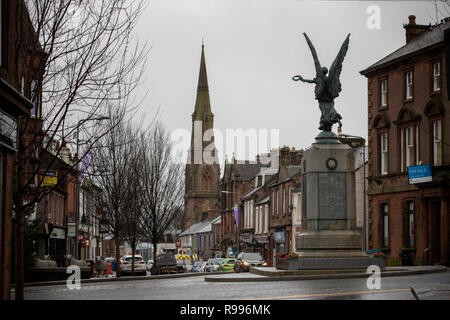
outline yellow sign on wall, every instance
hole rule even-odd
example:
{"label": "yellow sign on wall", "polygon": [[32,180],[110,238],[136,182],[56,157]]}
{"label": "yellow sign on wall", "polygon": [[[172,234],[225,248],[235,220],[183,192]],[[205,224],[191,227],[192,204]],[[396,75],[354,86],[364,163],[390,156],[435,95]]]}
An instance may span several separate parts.
{"label": "yellow sign on wall", "polygon": [[45,187],[48,186],[53,186],[57,184],[58,183],[57,176],[57,172],[55,171],[50,171],[46,172],[42,172],[41,174],[44,176],[43,179],[41,186]]}

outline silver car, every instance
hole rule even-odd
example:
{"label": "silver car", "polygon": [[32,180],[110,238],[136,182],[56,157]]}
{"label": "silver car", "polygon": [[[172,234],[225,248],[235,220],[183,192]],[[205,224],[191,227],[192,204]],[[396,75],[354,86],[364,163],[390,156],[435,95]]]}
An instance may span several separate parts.
{"label": "silver car", "polygon": [[[132,265],[133,259],[132,255],[127,255],[121,258],[120,269],[121,274],[132,274]],[[135,275],[146,275],[146,265],[141,255],[135,255],[134,258],[134,269]]]}
{"label": "silver car", "polygon": [[208,259],[203,269],[204,269],[204,272],[213,272],[214,268],[214,258],[209,258],[211,259]]}
{"label": "silver car", "polygon": [[[205,268],[207,272],[217,272],[217,270],[220,265],[225,259],[223,258],[215,258],[213,259],[209,259]],[[210,262],[209,266],[208,263],[208,262]],[[209,261],[212,260],[211,262]]]}

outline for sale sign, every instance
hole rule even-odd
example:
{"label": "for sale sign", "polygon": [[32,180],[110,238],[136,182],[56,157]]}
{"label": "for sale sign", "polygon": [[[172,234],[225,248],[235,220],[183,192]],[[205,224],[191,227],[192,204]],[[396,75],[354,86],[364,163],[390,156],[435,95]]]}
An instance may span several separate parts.
{"label": "for sale sign", "polygon": [[432,181],[432,174],[430,165],[419,165],[421,166],[416,166],[408,167],[408,173],[409,183],[412,184],[423,183]]}

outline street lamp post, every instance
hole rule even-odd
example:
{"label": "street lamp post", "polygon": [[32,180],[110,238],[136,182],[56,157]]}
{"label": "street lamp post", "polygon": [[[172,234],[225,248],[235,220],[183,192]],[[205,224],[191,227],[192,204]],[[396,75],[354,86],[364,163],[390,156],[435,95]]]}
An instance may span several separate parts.
{"label": "street lamp post", "polygon": [[96,117],[98,118],[84,119],[80,120],[77,124],[76,135],[76,144],[77,164],[76,169],[77,167],[76,198],[76,219],[75,242],[75,253],[76,259],[80,259],[79,244],[79,210],[80,192],[79,185],[80,185],[79,174],[79,128],[82,123],[93,120],[99,121],[112,119],[109,117]]}
{"label": "street lamp post", "polygon": [[237,250],[238,255],[240,251],[239,230],[239,208],[237,203],[235,203],[234,209],[236,224],[236,234]]}
{"label": "street lamp post", "polygon": [[[239,207],[237,203],[235,201],[234,210],[236,225],[236,237],[237,251],[239,254],[240,249],[239,232]],[[237,192],[223,191],[223,190],[220,192],[227,194],[238,194]]]}
{"label": "street lamp post", "polygon": [[366,223],[367,225],[366,214],[366,169],[365,165],[366,159],[366,151],[365,153],[366,145],[366,139],[362,137],[353,135],[343,134],[339,133],[341,134],[338,135],[346,138],[350,138],[361,139],[364,141],[363,152],[362,151],[363,158],[363,162],[362,160],[363,166],[363,250],[367,250],[367,243],[366,238],[367,232],[367,228]]}

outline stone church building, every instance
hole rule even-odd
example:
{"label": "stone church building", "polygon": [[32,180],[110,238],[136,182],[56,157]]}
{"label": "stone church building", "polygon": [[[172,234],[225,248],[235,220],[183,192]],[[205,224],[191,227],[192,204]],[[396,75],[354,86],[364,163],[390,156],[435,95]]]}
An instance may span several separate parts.
{"label": "stone church building", "polygon": [[[214,144],[214,136],[212,132],[213,126],[214,116],[211,109],[204,50],[204,46],[202,45],[201,59],[196,100],[195,109],[192,115],[192,128],[191,145],[188,151],[188,155],[185,173],[185,210],[182,229],[185,230],[194,224],[220,215],[219,209],[220,189],[220,169],[217,157],[217,151]],[[210,155],[204,158],[204,153]]]}

